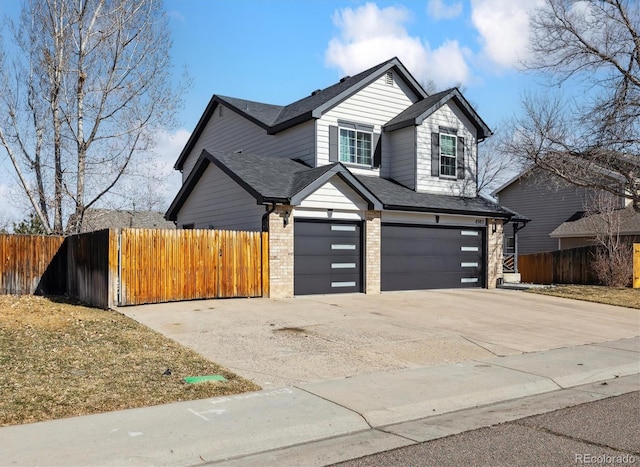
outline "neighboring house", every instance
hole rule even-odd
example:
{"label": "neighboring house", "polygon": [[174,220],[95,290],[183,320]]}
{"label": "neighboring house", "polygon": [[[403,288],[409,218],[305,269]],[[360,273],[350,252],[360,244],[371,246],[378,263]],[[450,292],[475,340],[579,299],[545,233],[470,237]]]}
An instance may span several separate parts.
{"label": "neighboring house", "polygon": [[[550,233],[560,225],[580,212],[584,212],[591,195],[589,190],[571,185],[560,181],[549,181],[549,175],[543,172],[532,170],[526,170],[508,181],[492,193],[500,205],[512,210],[529,219],[525,227],[517,232],[517,244],[518,254],[529,254],[557,250],[558,241],[550,237]],[[514,254],[516,245],[513,229],[506,227],[504,231],[504,245],[506,254]]]}
{"label": "neighboring house", "polygon": [[143,211],[117,210],[90,208],[85,211],[82,224],[81,233],[113,228],[134,228],[157,229],[176,229],[175,223],[165,220],[163,213],[155,211]]}
{"label": "neighboring house", "polygon": [[550,236],[557,242],[557,249],[561,250],[591,245],[594,243],[596,233],[605,234],[610,231],[613,234],[617,233],[622,239],[627,239],[632,242],[640,242],[640,213],[636,212],[631,204],[626,207],[605,215],[599,214],[593,214],[563,223],[551,232]]}
{"label": "neighboring house", "polygon": [[279,106],[214,95],[174,166],[182,172],[183,185],[165,215],[180,228],[206,228],[269,231],[271,297],[321,293],[354,292],[376,293],[391,290],[496,286],[502,267],[502,225],[513,213],[476,195],[477,145],[492,133],[456,87],[429,96],[396,57],[288,105]]}
{"label": "neighboring house", "polygon": [[[521,216],[528,219],[526,226],[517,232],[517,254],[527,254],[554,251],[558,249],[558,240],[551,237],[551,233],[563,223],[580,219],[587,212],[597,208],[594,204],[597,197],[597,190],[572,185],[540,169],[533,168],[525,170],[508,181],[491,193],[501,206],[516,212]],[[505,227],[503,244],[505,248],[505,254],[515,254],[516,242],[513,229]],[[615,173],[602,169],[602,176],[611,179],[613,184],[617,182]],[[624,207],[625,199],[621,196],[618,201],[620,209]]]}

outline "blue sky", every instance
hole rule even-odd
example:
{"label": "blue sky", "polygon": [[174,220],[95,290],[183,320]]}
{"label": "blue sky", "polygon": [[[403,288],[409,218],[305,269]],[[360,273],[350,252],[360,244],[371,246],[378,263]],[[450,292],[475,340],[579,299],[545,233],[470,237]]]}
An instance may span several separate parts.
{"label": "blue sky", "polygon": [[[158,130],[159,162],[168,173],[213,93],[275,104],[287,104],[308,95],[313,90],[331,85],[346,75],[351,75],[397,55],[417,80],[423,83],[433,82],[436,91],[457,85],[461,86],[464,94],[491,128],[498,129],[501,121],[517,112],[522,92],[539,87],[533,77],[518,71],[518,64],[527,54],[528,12],[540,4],[540,0],[424,0],[418,1],[299,0],[164,0],[173,36],[173,55],[177,80],[185,64],[194,82],[184,97],[184,108],[180,114],[180,128]],[[5,195],[9,192],[12,178],[7,174],[6,154],[0,153],[0,210],[15,215],[19,211],[9,206]],[[179,188],[179,175],[167,175],[164,191],[168,203]],[[20,0],[0,0],[0,16],[18,14]]]}
{"label": "blue sky", "polygon": [[365,2],[353,0],[265,1],[234,0],[202,1],[166,0],[166,8],[171,20],[176,65],[186,64],[193,78],[193,86],[186,96],[182,125],[191,130],[213,93],[283,105],[303,97],[312,91],[332,84],[345,74],[353,74],[397,55],[420,82],[434,80],[437,90],[461,84],[465,94],[488,124],[494,128],[506,116],[516,111],[521,92],[533,85],[531,77],[516,70],[517,60],[525,56],[526,24],[518,24],[518,15],[526,22],[526,11],[540,2],[523,0],[453,1]]}

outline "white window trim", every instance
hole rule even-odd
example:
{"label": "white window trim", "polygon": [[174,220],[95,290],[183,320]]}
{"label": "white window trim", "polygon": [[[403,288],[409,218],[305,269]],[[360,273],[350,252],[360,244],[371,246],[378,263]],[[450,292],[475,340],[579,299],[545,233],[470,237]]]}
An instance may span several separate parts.
{"label": "white window trim", "polygon": [[[373,138],[374,134],[373,130],[369,131],[361,128],[352,128],[348,126],[339,124],[338,127],[338,161],[345,164],[360,167],[365,167],[369,168],[373,167],[374,157]],[[364,164],[356,162],[348,161],[343,160],[342,156],[340,139],[342,130],[353,131],[356,133],[356,151],[357,149],[357,143],[358,133],[368,134],[370,137],[370,152],[369,156],[370,160],[370,163]],[[357,154],[356,159],[357,161]]]}
{"label": "white window trim", "polygon": [[[440,140],[438,148],[440,152],[438,161],[439,163],[439,177],[446,179],[456,180],[458,175],[457,170],[457,136],[440,132],[439,135]],[[454,161],[454,175],[448,175],[442,173],[442,160],[443,156],[442,151],[442,140],[443,136],[450,137],[454,139],[454,146],[453,144],[454,152],[454,156],[443,155],[449,158],[453,157]]]}

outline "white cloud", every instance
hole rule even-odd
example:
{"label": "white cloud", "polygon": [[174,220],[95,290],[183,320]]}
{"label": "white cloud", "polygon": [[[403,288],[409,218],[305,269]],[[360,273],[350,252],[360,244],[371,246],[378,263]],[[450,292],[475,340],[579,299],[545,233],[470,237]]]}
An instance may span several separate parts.
{"label": "white cloud", "polygon": [[397,56],[419,81],[425,83],[432,79],[438,89],[455,84],[468,82],[471,74],[465,59],[470,52],[456,41],[448,41],[436,49],[431,49],[429,42],[423,42],[420,37],[410,36],[404,25],[411,19],[411,12],[403,7],[389,7],[381,9],[373,3],[369,3],[356,9],[346,8],[334,13],[333,20],[339,31],[339,35],[331,39],[325,54],[325,63],[329,66],[337,68],[344,74],[352,75],[393,57]]}
{"label": "white cloud", "polygon": [[493,62],[505,68],[515,68],[522,60],[527,59],[529,39],[529,15],[532,10],[541,6],[544,0],[532,0],[524,2],[509,0],[472,0],[472,22],[480,35],[484,56]]}
{"label": "white cloud", "polygon": [[462,2],[455,2],[450,5],[446,4],[444,0],[429,0],[427,6],[427,12],[429,16],[436,20],[445,19],[450,19],[455,18],[461,15],[463,8]]}
{"label": "white cloud", "polygon": [[181,128],[173,132],[169,132],[162,129],[157,131],[155,136],[156,146],[154,153],[155,161],[158,172],[162,177],[163,183],[159,191],[164,194],[167,207],[178,192],[182,184],[181,173],[172,168],[177,160],[179,155],[189,139],[191,132],[185,129]]}
{"label": "white cloud", "polygon": [[13,187],[6,183],[0,183],[0,229],[5,228],[9,226],[10,221],[18,220],[20,216],[20,211],[16,203],[12,202],[15,198]]}

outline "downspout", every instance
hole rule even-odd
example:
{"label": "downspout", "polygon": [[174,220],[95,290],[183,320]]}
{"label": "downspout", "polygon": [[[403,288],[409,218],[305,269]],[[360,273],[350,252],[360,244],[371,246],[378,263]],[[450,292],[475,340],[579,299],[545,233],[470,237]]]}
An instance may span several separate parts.
{"label": "downspout", "polygon": [[[269,218],[270,214],[274,212],[276,208],[276,203],[275,201],[271,203],[271,207],[262,215],[262,233],[269,233]],[[263,263],[262,263],[264,256],[264,235],[261,235],[260,247],[261,269],[261,276],[264,272]],[[262,292],[262,296],[265,297],[265,291],[263,287],[261,287]],[[266,260],[269,261],[269,259]]]}
{"label": "downspout", "polygon": [[269,232],[269,224],[268,219],[270,215],[270,214],[274,212],[276,208],[276,202],[272,202],[270,208],[263,214],[262,219],[262,232]]}

